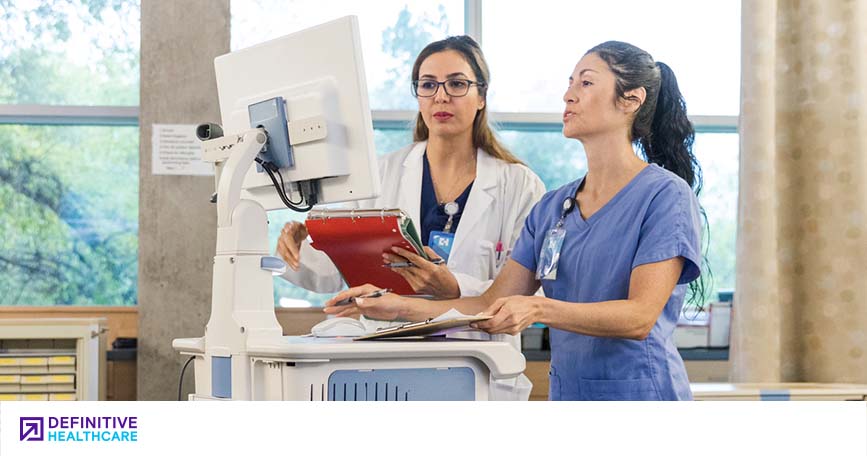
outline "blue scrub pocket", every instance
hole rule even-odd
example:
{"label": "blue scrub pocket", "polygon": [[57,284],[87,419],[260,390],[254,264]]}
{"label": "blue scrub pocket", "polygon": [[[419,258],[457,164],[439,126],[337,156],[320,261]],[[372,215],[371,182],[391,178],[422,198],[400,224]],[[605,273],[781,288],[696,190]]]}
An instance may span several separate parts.
{"label": "blue scrub pocket", "polygon": [[556,372],[555,368],[551,366],[549,373],[549,400],[553,401],[557,401],[561,400],[561,390],[560,379]]}
{"label": "blue scrub pocket", "polygon": [[655,386],[652,378],[638,378],[634,379],[613,380],[591,379],[579,379],[579,386],[582,399],[596,401],[628,401],[651,400],[661,400]]}

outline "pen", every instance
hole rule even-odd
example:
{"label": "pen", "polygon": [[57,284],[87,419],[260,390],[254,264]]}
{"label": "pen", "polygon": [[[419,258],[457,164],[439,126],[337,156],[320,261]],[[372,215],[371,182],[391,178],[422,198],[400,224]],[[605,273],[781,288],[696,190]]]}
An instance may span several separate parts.
{"label": "pen", "polygon": [[341,306],[350,304],[355,302],[355,299],[360,298],[369,298],[380,297],[392,291],[391,289],[386,288],[384,289],[380,289],[370,293],[355,297],[352,297],[344,299],[335,303],[335,306]]}
{"label": "pen", "polygon": [[[393,268],[400,268],[417,267],[413,263],[409,262],[394,262],[396,263],[383,264],[382,267]],[[442,258],[438,258],[430,261],[436,265],[442,264],[445,262]]]}
{"label": "pen", "polygon": [[498,241],[496,245],[496,255],[497,261],[500,261],[502,252],[503,250],[503,245],[501,241]]}

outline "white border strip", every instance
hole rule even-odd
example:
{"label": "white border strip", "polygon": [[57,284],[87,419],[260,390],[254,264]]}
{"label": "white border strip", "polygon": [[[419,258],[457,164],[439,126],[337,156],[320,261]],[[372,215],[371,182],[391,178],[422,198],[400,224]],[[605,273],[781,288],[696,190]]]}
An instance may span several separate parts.
{"label": "white border strip", "polygon": [[[61,125],[102,125],[135,126],[139,124],[139,108],[132,106],[64,106],[42,105],[0,105],[0,124]],[[525,112],[491,112],[491,119],[503,129],[532,130],[557,130],[562,127],[561,113]],[[410,110],[375,110],[371,112],[375,128],[407,129],[411,127],[417,113]],[[738,131],[738,116],[689,116],[698,132],[729,132],[733,133]]]}
{"label": "white border strip", "polygon": [[[531,112],[526,113],[512,112],[491,112],[491,119],[502,129],[517,130],[550,131],[562,129],[562,118],[560,113],[553,113]],[[698,132],[705,133],[711,132],[734,133],[738,132],[738,116],[689,116]],[[377,110],[372,112],[373,123],[376,128],[394,129],[399,128],[410,128],[417,111],[401,110]]]}
{"label": "white border strip", "polygon": [[56,125],[100,125],[137,126],[139,122],[139,107],[135,106],[67,106],[45,105],[0,105],[0,124]]}

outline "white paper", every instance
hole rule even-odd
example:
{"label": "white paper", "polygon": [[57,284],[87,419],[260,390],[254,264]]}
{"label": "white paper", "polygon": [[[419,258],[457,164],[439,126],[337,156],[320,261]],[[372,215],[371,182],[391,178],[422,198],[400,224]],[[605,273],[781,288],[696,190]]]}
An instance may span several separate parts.
{"label": "white paper", "polygon": [[453,308],[448,311],[431,320],[433,322],[437,322],[454,319],[466,317],[470,317],[472,315],[467,315]]}
{"label": "white paper", "polygon": [[[469,333],[480,332],[482,331],[474,328],[472,328],[467,324],[462,326],[441,330],[431,335],[447,335],[457,333]],[[474,316],[465,314],[453,308],[433,319],[432,322],[437,322]]]}
{"label": "white paper", "polygon": [[363,315],[358,318],[365,325],[366,334],[371,334],[375,333],[379,329],[394,326],[398,326],[407,322],[399,321],[387,321],[371,319],[366,318]]}
{"label": "white paper", "polygon": [[182,175],[205,176],[214,175],[213,163],[202,162],[202,152],[201,143],[195,135],[196,125],[178,124],[152,124],[152,174],[157,175]]}

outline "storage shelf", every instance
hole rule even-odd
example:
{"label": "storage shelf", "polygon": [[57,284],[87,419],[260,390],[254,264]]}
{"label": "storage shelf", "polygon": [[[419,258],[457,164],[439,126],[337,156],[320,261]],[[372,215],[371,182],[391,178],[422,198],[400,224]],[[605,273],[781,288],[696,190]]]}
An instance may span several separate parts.
{"label": "storage shelf", "polygon": [[0,319],[0,401],[57,400],[100,400],[105,398],[105,355],[104,318],[65,318],[61,319]]}

